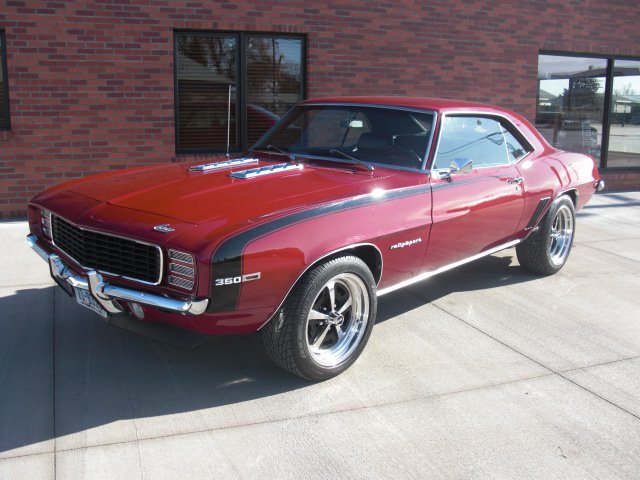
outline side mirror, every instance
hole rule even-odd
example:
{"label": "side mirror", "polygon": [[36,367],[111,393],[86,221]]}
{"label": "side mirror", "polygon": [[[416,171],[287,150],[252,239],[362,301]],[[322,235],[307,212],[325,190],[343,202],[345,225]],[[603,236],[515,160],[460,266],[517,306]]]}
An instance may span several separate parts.
{"label": "side mirror", "polygon": [[469,158],[454,158],[450,164],[450,173],[465,173],[463,174],[471,173],[473,168],[472,160]]}
{"label": "side mirror", "polygon": [[439,170],[438,173],[440,179],[446,179],[451,181],[451,174],[456,173],[462,173],[464,174],[471,173],[473,168],[472,160],[468,158],[454,158],[451,162],[448,171],[444,170]]}

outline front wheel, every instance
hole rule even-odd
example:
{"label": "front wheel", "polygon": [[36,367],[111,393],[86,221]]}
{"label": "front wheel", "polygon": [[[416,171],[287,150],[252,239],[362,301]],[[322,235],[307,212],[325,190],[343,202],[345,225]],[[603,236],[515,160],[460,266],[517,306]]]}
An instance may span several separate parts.
{"label": "front wheel", "polygon": [[261,331],[267,353],[279,366],[296,375],[309,380],[324,380],[338,375],[354,363],[364,348],[371,333],[376,316],[377,300],[375,293],[375,282],[369,269],[363,261],[353,256],[343,256],[331,260],[315,268],[304,276],[293,290],[278,313]]}
{"label": "front wheel", "polygon": [[537,231],[532,234],[523,242],[516,246],[517,258],[523,268],[534,273],[547,275],[554,274],[562,268],[567,260],[573,243],[575,224],[575,211],[574,204],[568,196],[560,196],[551,206],[540,223]]}

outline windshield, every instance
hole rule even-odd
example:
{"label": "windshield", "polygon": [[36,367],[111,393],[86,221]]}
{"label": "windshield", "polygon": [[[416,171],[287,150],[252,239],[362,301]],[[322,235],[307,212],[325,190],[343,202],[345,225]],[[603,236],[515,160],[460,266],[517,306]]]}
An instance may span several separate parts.
{"label": "windshield", "polygon": [[431,135],[434,115],[428,112],[419,112],[397,109],[377,107],[333,105],[303,105],[296,107],[265,137],[254,146],[252,150],[266,150],[274,152],[306,156],[314,158],[328,158],[346,162],[354,162],[414,169],[422,169]]}

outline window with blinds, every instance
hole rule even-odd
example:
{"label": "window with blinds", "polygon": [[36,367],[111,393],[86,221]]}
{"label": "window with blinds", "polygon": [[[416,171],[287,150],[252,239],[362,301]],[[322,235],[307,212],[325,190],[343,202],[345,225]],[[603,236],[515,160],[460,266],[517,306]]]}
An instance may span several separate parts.
{"label": "window with blinds", "polygon": [[6,52],[4,30],[0,30],[0,129],[10,129],[9,101],[7,77]]}
{"label": "window with blinds", "polygon": [[245,33],[203,32],[175,32],[176,132],[176,149],[177,153],[218,152],[229,151],[244,150],[254,144],[283,114],[304,97],[304,36]]}

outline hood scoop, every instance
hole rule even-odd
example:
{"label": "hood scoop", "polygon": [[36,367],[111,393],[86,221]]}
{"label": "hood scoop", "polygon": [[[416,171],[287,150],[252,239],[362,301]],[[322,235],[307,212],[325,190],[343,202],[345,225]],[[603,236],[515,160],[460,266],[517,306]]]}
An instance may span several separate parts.
{"label": "hood scoop", "polygon": [[229,176],[235,178],[242,179],[246,179],[288,171],[297,170],[302,170],[303,165],[299,164],[283,163],[260,167],[251,169],[232,172]]}
{"label": "hood scoop", "polygon": [[236,166],[259,162],[257,158],[239,158],[235,159],[217,162],[202,164],[189,167],[189,171],[207,171],[223,169],[230,168]]}

